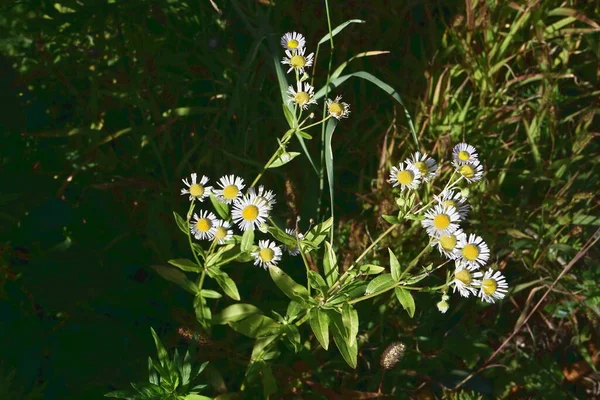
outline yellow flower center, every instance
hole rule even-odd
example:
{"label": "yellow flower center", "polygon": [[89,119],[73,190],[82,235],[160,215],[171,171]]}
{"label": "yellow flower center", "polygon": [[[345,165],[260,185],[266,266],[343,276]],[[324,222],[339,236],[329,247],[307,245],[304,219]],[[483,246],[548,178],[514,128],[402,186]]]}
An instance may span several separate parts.
{"label": "yellow flower center", "polygon": [[446,200],[442,202],[442,205],[448,207],[452,207],[457,208],[457,205],[455,201],[451,200]]}
{"label": "yellow flower center", "polygon": [[448,215],[444,214],[439,214],[434,217],[433,221],[433,225],[438,229],[442,230],[448,228],[451,222],[450,218]]}
{"label": "yellow flower center", "polygon": [[235,185],[227,185],[223,190],[223,197],[228,200],[231,200],[236,198],[239,192],[239,188]]}
{"label": "yellow flower center", "polygon": [[245,220],[250,221],[255,221],[259,214],[259,210],[257,206],[253,205],[248,205],[243,209],[242,214],[242,218]]}
{"label": "yellow flower center", "polygon": [[209,219],[205,218],[200,218],[196,223],[196,229],[202,232],[206,232],[210,230],[212,226],[212,222]]}
{"label": "yellow flower center", "polygon": [[198,184],[192,184],[189,189],[191,195],[195,197],[201,197],[204,193],[205,190],[204,187]]}
{"label": "yellow flower center", "polygon": [[217,227],[215,234],[215,238],[216,240],[220,240],[224,239],[227,235],[227,231],[224,227],[220,226],[221,227]]}
{"label": "yellow flower center", "polygon": [[299,55],[294,55],[290,60],[290,65],[294,68],[303,68],[306,64],[306,60],[303,56]]}
{"label": "yellow flower center", "polygon": [[425,162],[417,162],[413,165],[420,171],[424,178],[428,173],[429,171],[427,166]]}
{"label": "yellow flower center", "polygon": [[473,261],[477,259],[480,253],[479,249],[476,245],[472,244],[467,244],[462,250],[463,257],[467,260],[469,261]]}
{"label": "yellow flower center", "polygon": [[465,164],[466,165],[462,165],[459,169],[459,172],[466,178],[471,178],[475,175],[475,171],[473,167],[471,165]]}
{"label": "yellow flower center", "polygon": [[292,39],[287,41],[287,47],[290,49],[295,49],[299,46],[299,42],[296,40]]}
{"label": "yellow flower center", "polygon": [[342,115],[344,111],[344,107],[339,103],[335,102],[333,102],[329,105],[328,109],[329,113],[337,117]]}
{"label": "yellow flower center", "polygon": [[495,280],[491,279],[484,279],[481,284],[481,286],[485,294],[490,295],[491,295],[495,293],[497,289],[497,283]]}
{"label": "yellow flower center", "polygon": [[463,161],[468,161],[470,158],[470,154],[466,151],[459,151],[458,156],[459,159]]}
{"label": "yellow flower center", "polygon": [[260,258],[265,262],[269,262],[272,261],[275,255],[275,252],[270,248],[262,248],[259,253]]}
{"label": "yellow flower center", "polygon": [[472,280],[471,274],[467,269],[463,269],[458,272],[455,273],[455,277],[460,281],[466,285],[470,284]]}
{"label": "yellow flower center", "polygon": [[397,179],[400,184],[404,185],[408,185],[412,183],[414,179],[414,173],[408,170],[402,170],[397,173]]}
{"label": "yellow flower center", "polygon": [[441,246],[444,250],[449,251],[453,250],[456,245],[457,241],[457,239],[455,235],[450,235],[446,236],[442,236],[439,238],[439,242]]}
{"label": "yellow flower center", "polygon": [[310,98],[309,94],[305,92],[299,92],[295,95],[294,99],[297,104],[302,105],[303,105],[309,102]]}

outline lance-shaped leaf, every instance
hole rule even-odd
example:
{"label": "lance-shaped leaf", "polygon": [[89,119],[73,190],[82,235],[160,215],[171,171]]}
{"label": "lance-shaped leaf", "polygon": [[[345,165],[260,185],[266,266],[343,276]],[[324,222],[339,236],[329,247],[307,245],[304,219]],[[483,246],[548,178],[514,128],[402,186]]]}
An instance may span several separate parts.
{"label": "lance-shaped leaf", "polygon": [[301,154],[298,152],[286,152],[284,153],[283,153],[269,165],[269,168],[275,168],[280,167],[286,164]]}
{"label": "lance-shaped leaf", "polygon": [[240,321],[230,321],[228,324],[237,332],[249,337],[256,338],[275,334],[279,329],[281,325],[274,320],[261,314],[254,314],[249,317]]}
{"label": "lance-shaped leaf", "polygon": [[324,272],[326,281],[330,288],[337,280],[339,275],[336,255],[329,242],[325,242],[325,255],[323,263]]}
{"label": "lance-shaped leaf", "polygon": [[269,267],[269,272],[272,278],[275,283],[283,293],[291,299],[301,304],[305,304],[308,300],[309,295],[307,289],[297,283],[277,266],[273,265]]}
{"label": "lance-shaped leaf", "polygon": [[395,293],[399,301],[403,307],[407,312],[411,318],[413,317],[415,312],[416,306],[413,297],[409,291],[405,289],[400,287],[395,287]]}
{"label": "lance-shaped leaf", "polygon": [[198,287],[192,281],[187,278],[183,272],[174,268],[165,266],[155,265],[150,266],[160,275],[165,279],[178,285],[189,292],[195,295],[198,291]]}
{"label": "lance-shaped leaf", "polygon": [[241,247],[241,251],[243,252],[247,252],[251,250],[254,240],[254,230],[251,228],[245,231],[242,236]]}
{"label": "lance-shaped leaf", "polygon": [[200,265],[190,260],[181,258],[182,259],[173,259],[168,261],[168,263],[184,271],[191,272],[199,272],[202,270]]}
{"label": "lance-shaped leaf", "polygon": [[324,43],[329,42],[331,38],[335,36],[345,28],[349,25],[355,23],[365,23],[365,21],[364,20],[356,19],[351,19],[339,25],[331,31],[331,34],[328,33],[328,34],[321,38],[322,39],[318,42],[318,46]]}
{"label": "lance-shaped leaf", "polygon": [[239,321],[244,319],[254,314],[262,314],[261,310],[253,305],[249,304],[239,303],[227,307],[213,317],[213,324],[226,324],[233,321]]}
{"label": "lance-shaped leaf", "polygon": [[326,312],[318,308],[313,308],[309,314],[310,318],[309,322],[313,332],[315,336],[321,345],[325,350],[328,350],[329,342],[329,318]]}
{"label": "lance-shaped leaf", "polygon": [[213,206],[213,207],[221,219],[226,220],[229,218],[229,209],[228,205],[223,203],[219,201],[215,195],[211,193],[210,196],[210,200]]}
{"label": "lance-shaped leaf", "polygon": [[358,331],[359,320],[357,311],[349,304],[345,303],[342,308],[342,319],[346,332],[348,344],[349,346],[353,346],[355,344]]}
{"label": "lance-shaped leaf", "polygon": [[400,265],[396,257],[392,251],[392,250],[388,248],[390,259],[390,266],[392,279],[396,282],[400,281],[401,276],[401,272]]}
{"label": "lance-shaped leaf", "polygon": [[213,277],[221,288],[222,288],[225,294],[235,300],[239,301],[240,299],[239,292],[235,283],[228,275],[228,274],[222,271],[218,270],[219,271],[213,271]]}
{"label": "lance-shaped leaf", "polygon": [[341,315],[334,311],[328,311],[328,315],[330,319],[334,341],[343,358],[352,368],[356,368],[357,362],[357,351],[358,349],[356,340],[352,346],[350,346],[346,337],[345,336],[345,330]]}
{"label": "lance-shaped leaf", "polygon": [[323,222],[318,224],[308,231],[303,242],[309,242],[314,248],[318,248],[321,242],[326,238],[334,220],[330,217],[330,218]]}
{"label": "lance-shaped leaf", "polygon": [[393,279],[391,274],[387,273],[374,278],[369,284],[366,289],[365,294],[370,294],[393,287],[395,283]]}
{"label": "lance-shaped leaf", "polygon": [[182,232],[187,235],[189,232],[189,225],[186,220],[181,217],[178,213],[174,212],[173,211],[174,218],[176,222],[177,225]]}

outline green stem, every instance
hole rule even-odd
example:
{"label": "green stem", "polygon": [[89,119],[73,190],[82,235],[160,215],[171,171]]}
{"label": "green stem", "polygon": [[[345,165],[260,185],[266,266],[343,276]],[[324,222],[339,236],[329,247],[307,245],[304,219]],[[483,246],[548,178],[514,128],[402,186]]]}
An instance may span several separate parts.
{"label": "green stem", "polygon": [[258,182],[262,176],[279,155],[280,155],[281,151],[285,150],[285,146],[289,141],[291,137],[291,134],[286,134],[282,139],[281,143],[277,150],[276,150],[260,172],[249,187],[250,188],[254,187]]}
{"label": "green stem", "polygon": [[309,312],[307,312],[302,318],[295,323],[296,326],[300,326],[301,325],[309,319]]}
{"label": "green stem", "polygon": [[333,116],[329,115],[323,119],[322,120],[307,126],[303,126],[301,125],[300,124],[299,129],[301,128],[304,130],[305,130],[312,127],[325,122],[326,121]]}
{"label": "green stem", "polygon": [[392,225],[383,233],[365,250],[363,252],[353,263],[346,271],[334,284],[327,292],[331,292],[334,290],[340,285],[350,272],[351,270],[355,268],[359,261],[361,261],[373,248],[395,228],[399,225]]}

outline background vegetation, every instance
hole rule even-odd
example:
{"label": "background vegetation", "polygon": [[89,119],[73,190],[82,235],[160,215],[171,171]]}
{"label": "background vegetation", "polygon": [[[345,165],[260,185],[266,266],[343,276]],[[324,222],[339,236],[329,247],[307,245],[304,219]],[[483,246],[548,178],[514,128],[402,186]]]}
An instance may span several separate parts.
{"label": "background vegetation", "polygon": [[[195,170],[215,178],[232,172],[253,178],[277,146],[275,138],[285,130],[276,78],[264,42],[294,29],[307,35],[309,47],[328,32],[325,8],[322,1],[203,1],[28,0],[0,5],[0,167],[0,399],[99,399],[104,393],[147,378],[147,358],[153,351],[152,326],[168,349],[192,347],[198,364],[210,361],[202,375],[212,396],[244,389],[243,398],[262,398],[265,379],[245,379],[252,341],[220,326],[208,338],[200,335],[188,294],[160,277],[149,267],[186,253],[186,242],[172,219],[172,209],[184,214],[188,204],[179,196],[181,178]],[[492,306],[452,298],[451,309],[442,316],[434,305],[440,299],[417,294],[417,311],[413,320],[386,298],[360,304],[359,350],[358,369],[353,370],[333,351],[282,348],[274,367],[278,398],[373,398],[378,390],[397,398],[590,398],[599,396],[600,251],[588,243],[598,238],[599,214],[600,4],[589,1],[391,1],[387,0],[329,2],[333,26],[355,17],[366,22],[349,27],[335,40],[334,67],[362,51],[387,50],[391,53],[352,61],[348,70],[371,72],[400,92],[414,121],[422,149],[443,160],[461,139],[477,147],[488,171],[472,197],[471,221],[491,247],[492,257],[511,283],[510,297]],[[352,108],[351,117],[338,127],[334,141],[336,188],[336,252],[350,262],[386,224],[380,217],[395,208],[386,180],[388,168],[412,151],[404,110],[383,92],[361,80],[349,81],[340,90]],[[268,172],[263,181],[279,195],[275,218],[283,222],[301,214],[304,230],[322,201],[316,177],[305,157],[297,157],[293,165]],[[231,272],[242,297],[284,314],[287,302],[261,270],[247,263]],[[425,245],[425,237],[407,228],[385,243],[406,263]],[[384,374],[378,362],[383,349],[396,340],[406,344],[405,354],[397,366]],[[546,293],[545,300],[510,341],[504,343]],[[327,63],[326,50],[317,62],[323,80]],[[291,275],[304,266],[290,262],[283,267]],[[319,155],[319,139],[308,143],[310,152]]]}

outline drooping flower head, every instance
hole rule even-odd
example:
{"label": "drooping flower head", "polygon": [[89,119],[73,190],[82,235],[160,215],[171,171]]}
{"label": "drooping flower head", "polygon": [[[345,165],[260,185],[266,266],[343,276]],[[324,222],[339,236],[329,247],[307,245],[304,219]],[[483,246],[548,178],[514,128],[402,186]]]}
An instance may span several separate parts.
{"label": "drooping flower head", "polygon": [[251,192],[236,200],[233,203],[231,214],[233,221],[238,224],[240,230],[245,231],[249,229],[258,229],[265,221],[268,217],[269,213],[269,208],[267,202],[263,199],[257,196],[256,193]]}
{"label": "drooping flower head", "polygon": [[259,265],[266,269],[267,269],[271,266],[276,265],[281,260],[282,252],[281,248],[271,241],[267,240],[260,240],[258,244],[258,251],[251,253],[255,260],[254,265]]}
{"label": "drooping flower head", "polygon": [[436,161],[425,153],[421,153],[417,151],[413,154],[411,158],[404,161],[408,164],[411,164],[417,168],[421,173],[424,182],[427,182],[432,179],[435,175],[438,167]]}
{"label": "drooping flower head", "polygon": [[220,189],[213,190],[215,194],[221,202],[227,204],[231,204],[233,201],[242,196],[242,190],[245,186],[244,181],[241,177],[237,177],[233,174],[228,176],[226,175],[220,178],[218,182]]}
{"label": "drooping flower head", "polygon": [[181,195],[189,194],[189,200],[191,201],[195,199],[200,202],[204,202],[202,201],[211,194],[212,187],[205,186],[208,181],[208,177],[203,175],[201,179],[197,182],[197,174],[192,172],[191,177],[191,184],[187,178],[182,179],[183,183],[188,187],[181,189]]}
{"label": "drooping flower head", "polygon": [[205,210],[201,210],[198,214],[194,214],[190,228],[192,235],[198,240],[211,240],[214,238],[216,227],[216,222],[217,218],[213,213]]}
{"label": "drooping flower head", "polygon": [[499,300],[505,297],[508,287],[506,280],[502,273],[498,271],[494,271],[493,269],[488,269],[483,276],[481,282],[480,289],[478,295],[481,299],[489,303],[493,303],[497,300]]}
{"label": "drooping flower head", "polygon": [[294,90],[294,86],[289,86],[287,93],[288,93],[288,102],[294,103],[300,107],[304,110],[306,110],[310,104],[318,104],[314,98],[314,88],[307,82],[297,82],[297,90]]}
{"label": "drooping flower head", "polygon": [[350,113],[350,107],[348,103],[342,102],[342,96],[338,96],[333,100],[328,98],[326,102],[327,110],[328,114],[335,118],[339,120],[342,118],[347,118]]}
{"label": "drooping flower head", "polygon": [[298,50],[304,48],[306,41],[303,35],[299,33],[295,32],[288,32],[282,36],[281,40],[281,44],[284,49],[289,50]]}
{"label": "drooping flower head", "polygon": [[269,210],[271,210],[276,202],[275,197],[275,195],[272,190],[266,190],[263,185],[259,185],[257,190],[253,188],[248,189],[248,194],[254,195],[260,199],[264,200],[268,206]]}
{"label": "drooping flower head", "polygon": [[394,186],[392,187],[400,186],[401,192],[405,189],[416,189],[419,185],[421,181],[421,172],[414,165],[410,164],[406,164],[402,162],[396,167],[392,167],[389,177],[389,182]]}
{"label": "drooping flower head", "polygon": [[282,64],[291,66],[290,67],[287,72],[288,73],[292,71],[292,70],[296,70],[300,75],[304,74],[305,68],[311,67],[313,63],[314,53],[311,53],[307,56],[305,56],[306,48],[302,48],[297,50],[285,50],[286,57],[283,57]]}
{"label": "drooping flower head", "polygon": [[431,237],[436,238],[449,235],[453,233],[459,229],[460,217],[455,207],[449,206],[445,206],[437,204],[424,213],[425,218],[422,222],[422,226],[427,230],[427,232]]}

